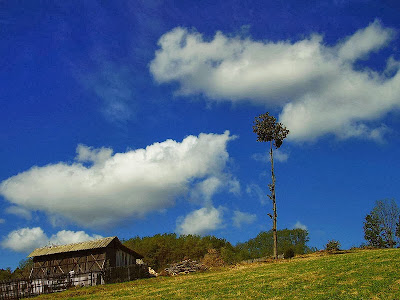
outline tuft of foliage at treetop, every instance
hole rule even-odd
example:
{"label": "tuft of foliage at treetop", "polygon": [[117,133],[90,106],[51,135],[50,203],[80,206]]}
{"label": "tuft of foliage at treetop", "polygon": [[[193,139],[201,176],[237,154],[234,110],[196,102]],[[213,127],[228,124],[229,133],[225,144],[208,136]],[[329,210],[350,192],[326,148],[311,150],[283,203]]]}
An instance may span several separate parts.
{"label": "tuft of foliage at treetop", "polygon": [[277,122],[276,118],[272,116],[267,112],[256,117],[254,121],[253,132],[257,134],[257,141],[262,142],[272,142],[277,150],[281,145],[282,145],[283,141],[287,136],[289,134],[289,130],[281,123]]}

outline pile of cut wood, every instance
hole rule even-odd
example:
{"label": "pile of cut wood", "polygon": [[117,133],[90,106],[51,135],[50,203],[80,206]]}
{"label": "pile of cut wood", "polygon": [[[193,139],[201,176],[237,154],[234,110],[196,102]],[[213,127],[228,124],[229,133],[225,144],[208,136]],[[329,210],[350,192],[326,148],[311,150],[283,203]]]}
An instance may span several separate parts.
{"label": "pile of cut wood", "polygon": [[207,267],[203,264],[197,261],[196,261],[188,259],[183,261],[169,265],[169,267],[164,270],[164,274],[172,276],[184,274],[188,274],[192,272],[201,271],[207,270]]}

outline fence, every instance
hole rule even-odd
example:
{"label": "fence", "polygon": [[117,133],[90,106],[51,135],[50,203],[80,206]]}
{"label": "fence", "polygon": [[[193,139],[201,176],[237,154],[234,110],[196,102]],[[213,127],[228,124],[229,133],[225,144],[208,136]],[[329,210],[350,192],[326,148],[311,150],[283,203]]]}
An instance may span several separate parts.
{"label": "fence", "polygon": [[83,273],[68,274],[64,274],[56,276],[42,278],[20,279],[9,281],[0,281],[0,299],[17,299],[37,296],[43,294],[58,292],[67,290],[69,288],[79,286],[92,286],[102,284],[128,281],[140,278],[147,278],[151,276],[146,265],[132,265],[127,267],[123,267],[109,268],[103,271]]}

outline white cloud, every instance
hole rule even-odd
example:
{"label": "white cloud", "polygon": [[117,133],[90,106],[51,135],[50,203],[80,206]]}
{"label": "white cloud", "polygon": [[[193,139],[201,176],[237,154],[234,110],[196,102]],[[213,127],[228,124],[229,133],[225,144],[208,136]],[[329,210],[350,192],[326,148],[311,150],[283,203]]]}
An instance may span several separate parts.
{"label": "white cloud", "polygon": [[241,191],[241,189],[240,182],[235,178],[234,178],[228,182],[229,190],[229,192],[235,195],[240,195]]}
{"label": "white cloud", "polygon": [[303,224],[299,221],[297,221],[293,228],[296,229],[300,229],[307,230],[307,226]]}
{"label": "white cloud", "polygon": [[[289,157],[289,153],[288,153],[281,149],[275,149],[273,153],[274,161],[281,162],[285,162],[287,161]],[[263,162],[264,163],[268,163],[270,162],[270,158],[269,153],[256,153],[252,155],[252,158],[257,161]]]}
{"label": "white cloud", "polygon": [[289,156],[290,155],[286,152],[280,149],[276,149],[278,150],[275,150],[273,156],[274,154],[274,161],[277,160],[275,161],[282,162],[286,162],[288,160]]}
{"label": "white cloud", "polygon": [[83,231],[78,231],[74,232],[74,231],[63,230],[58,232],[57,233],[57,234],[51,236],[50,240],[49,238],[51,244],[56,245],[60,245],[74,243],[98,239],[103,237],[103,236],[95,234],[91,236],[86,233]]}
{"label": "white cloud", "polygon": [[107,148],[93,149],[92,147],[88,147],[84,145],[80,144],[77,146],[76,153],[77,153],[76,160],[80,162],[90,162],[95,164],[98,166],[103,166],[105,162],[111,159],[113,153],[113,149]]}
{"label": "white cloud", "polygon": [[53,235],[49,238],[43,231],[40,227],[33,228],[24,228],[10,232],[5,239],[1,243],[1,247],[9,249],[19,252],[27,253],[37,248],[45,246],[49,244],[58,245],[81,242],[100,238],[103,236],[97,235],[93,235],[91,236],[82,231],[76,231],[78,232],[63,230],[58,232],[57,234]]}
{"label": "white cloud", "polygon": [[240,185],[239,181],[235,178],[230,178],[229,174],[219,174],[219,177],[213,176],[207,178],[199,182],[195,185],[191,191],[190,199],[196,203],[200,203],[204,206],[212,205],[212,199],[215,194],[224,190],[226,190],[235,195],[240,195]]}
{"label": "white cloud", "polygon": [[255,198],[254,200],[260,201],[259,202],[263,205],[267,204],[269,199],[267,196],[268,192],[268,189],[263,190],[259,185],[252,183],[253,184],[248,184],[246,187],[246,192],[251,198]]}
{"label": "white cloud", "polygon": [[179,218],[177,222],[177,226],[176,231],[180,234],[190,234],[203,235],[207,233],[217,229],[221,227],[222,221],[222,208],[206,207],[194,211],[189,214],[184,218]]}
{"label": "white cloud", "polygon": [[7,212],[5,213],[13,214],[22,218],[27,219],[25,220],[30,220],[32,219],[32,215],[30,211],[22,207],[18,206],[10,206],[12,207],[8,207],[5,211]]}
{"label": "white cloud", "polygon": [[0,224],[1,224],[5,223],[5,219],[0,218]]}
{"label": "white cloud", "polygon": [[251,224],[255,222],[257,218],[258,217],[254,214],[245,213],[237,210],[235,212],[234,210],[233,222],[234,226],[238,228],[239,228],[243,225],[241,224]]}
{"label": "white cloud", "polygon": [[345,39],[345,41],[338,45],[338,54],[341,59],[345,60],[354,61],[358,59],[363,59],[368,57],[371,52],[375,52],[379,50],[389,42],[393,37],[394,32],[392,30],[384,28],[376,21],[367,27],[363,29],[359,30],[351,36]]}
{"label": "white cloud", "polygon": [[96,62],[98,66],[97,70],[92,73],[86,73],[78,70],[78,81],[89,90],[95,94],[103,103],[102,111],[107,119],[111,121],[125,121],[133,116],[132,103],[135,99],[135,96],[132,87],[135,83],[132,74],[127,66],[119,66],[111,62],[104,57],[100,57]]}
{"label": "white cloud", "polygon": [[223,184],[221,180],[214,176],[212,177],[206,178],[206,179],[198,183],[194,188],[191,193],[191,199],[195,201],[200,201],[198,200],[204,201],[205,206],[206,205],[211,204],[211,201],[213,196],[220,188]]}
{"label": "white cloud", "polygon": [[[299,141],[312,140],[328,133],[332,133],[342,138],[359,137],[380,140],[384,132],[378,128],[370,128],[371,123],[400,105],[400,65],[393,58],[389,58],[386,70],[381,73],[372,71],[367,68],[353,67],[356,61],[367,58],[370,53],[378,51],[389,44],[395,37],[394,31],[381,25],[379,21],[375,21],[352,35],[332,46],[325,45],[321,35],[315,34],[306,39],[295,41],[254,41],[249,38],[229,37],[218,31],[212,40],[205,40],[201,34],[178,27],[164,34],[159,40],[160,49],[156,51],[154,60],[150,63],[150,71],[158,83],[178,82],[180,87],[178,94],[187,95],[201,93],[216,101],[247,101],[268,106],[276,105],[282,108],[279,118],[290,131],[288,139]],[[392,76],[387,76],[389,70]]]}
{"label": "white cloud", "polygon": [[44,246],[48,243],[48,238],[40,227],[36,227],[34,228],[24,228],[10,232],[6,238],[2,241],[1,245],[3,248],[7,248],[19,252],[29,252],[36,248]]}
{"label": "white cloud", "polygon": [[[229,156],[227,149],[227,143],[234,138],[227,130],[224,134],[201,134],[197,136],[188,136],[181,142],[170,140],[160,143],[155,143],[143,149],[138,149],[112,155],[111,149],[103,148],[98,150],[79,145],[77,149],[77,162],[70,164],[62,162],[41,167],[34,166],[29,170],[7,179],[0,184],[0,194],[15,205],[30,210],[37,210],[46,212],[50,217],[60,216],[84,226],[109,225],[128,217],[133,218],[141,217],[149,212],[164,209],[174,204],[175,196],[186,194],[196,179],[207,181],[207,178],[231,178],[223,175],[224,169]],[[211,195],[217,188],[211,184],[203,186],[203,191]],[[80,162],[89,160],[92,164],[88,166]]]}

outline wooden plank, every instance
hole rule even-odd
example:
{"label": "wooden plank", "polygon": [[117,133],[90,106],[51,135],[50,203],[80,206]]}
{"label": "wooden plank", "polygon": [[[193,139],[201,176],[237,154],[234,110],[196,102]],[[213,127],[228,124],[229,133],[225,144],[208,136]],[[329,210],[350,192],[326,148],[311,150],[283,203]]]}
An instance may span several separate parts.
{"label": "wooden plank", "polygon": [[[92,259],[95,259],[95,263],[96,263],[100,270],[103,270],[102,266],[100,266],[100,265],[92,254],[90,255],[94,258]],[[103,265],[104,267],[104,262]]]}

